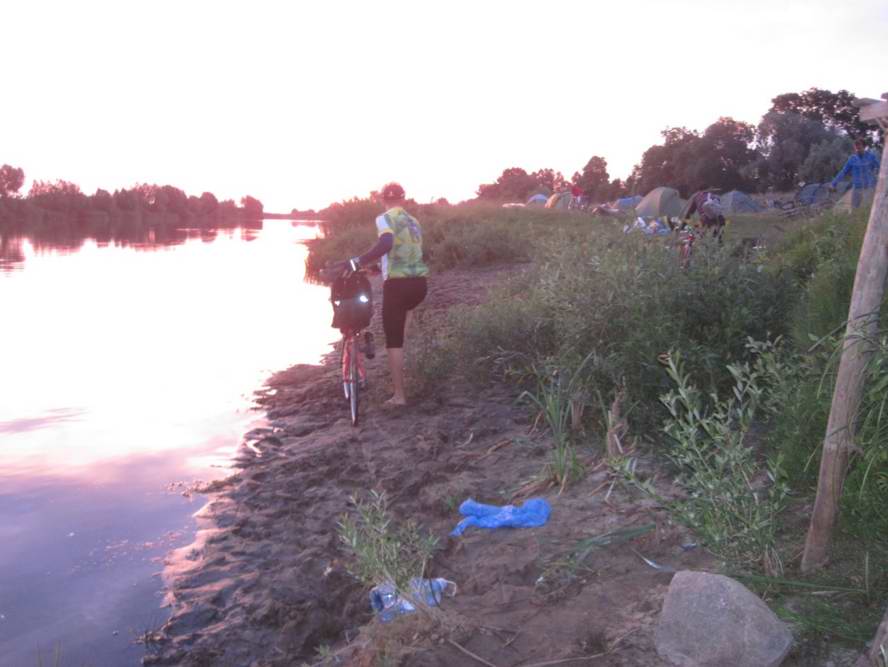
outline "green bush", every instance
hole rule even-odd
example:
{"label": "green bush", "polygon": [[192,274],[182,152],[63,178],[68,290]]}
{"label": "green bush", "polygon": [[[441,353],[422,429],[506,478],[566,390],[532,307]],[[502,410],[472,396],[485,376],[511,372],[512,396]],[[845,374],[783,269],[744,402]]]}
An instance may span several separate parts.
{"label": "green bush", "polygon": [[810,345],[810,335],[819,338],[841,329],[842,323],[846,320],[857,262],[867,221],[863,212],[857,212],[850,216],[830,214],[787,237],[773,262],[777,269],[788,274],[798,292],[792,316],[792,332],[797,345],[804,348]]}
{"label": "green bush", "polygon": [[[525,277],[494,293],[485,305],[467,312],[463,309],[454,318],[452,348],[461,350],[462,366],[474,374],[523,376],[534,363],[576,369],[582,360],[592,355],[583,372],[587,396],[609,396],[615,386],[624,381],[631,400],[651,405],[669,386],[658,364],[658,356],[672,348],[681,352],[694,376],[704,378],[707,391],[732,382],[725,366],[725,359],[744,359],[746,337],[762,339],[785,332],[788,294],[783,273],[769,271],[761,264],[742,262],[714,243],[699,243],[689,269],[681,269],[675,249],[667,241],[620,234],[603,227],[599,234],[579,236],[572,230],[552,233],[540,250],[541,258]],[[652,410],[641,410],[635,419],[651,423]]]}
{"label": "green bush", "polygon": [[[587,216],[571,215],[544,209],[506,209],[488,204],[469,204],[457,206],[420,206],[407,204],[407,210],[419,220],[423,231],[424,258],[433,271],[461,267],[477,267],[503,262],[528,262],[536,253],[536,247],[544,242],[553,229],[576,238],[611,230],[615,225]],[[322,224],[323,237],[308,243],[310,250],[306,263],[308,275],[312,276],[329,261],[334,261],[361,254],[370,248],[376,239],[374,220],[383,210],[383,206],[368,200],[357,199],[332,206],[323,213],[329,216]]]}
{"label": "green bush", "polygon": [[659,399],[670,414],[662,428],[667,437],[664,453],[676,468],[675,482],[686,494],[677,500],[661,498],[650,484],[635,478],[631,462],[621,468],[628,479],[661,501],[678,520],[693,529],[711,552],[743,569],[762,569],[771,575],[782,575],[783,565],[776,547],[776,517],[783,510],[787,488],[782,480],[780,459],[765,466],[757,460],[756,452],[744,441],[760,408],[779,409],[779,403],[769,399],[768,395],[782,372],[773,344],[749,343],[755,362],[725,366],[734,380],[729,399],[722,399],[713,394],[707,402],[685,371],[680,355],[671,353],[664,358],[667,374],[675,387]]}
{"label": "green bush", "polygon": [[[797,302],[792,312],[791,328],[798,353],[794,360],[793,382],[787,386],[784,408],[775,419],[768,436],[769,447],[783,457],[787,477],[792,486],[804,493],[812,493],[817,483],[822,446],[827,427],[838,361],[860,249],[867,222],[866,212],[858,211],[851,215],[826,215],[818,222],[788,237],[774,260],[779,269],[791,277],[798,290]],[[851,459],[843,492],[841,522],[859,536],[888,528],[888,512],[885,501],[888,496],[888,450],[883,443],[888,439],[888,421],[884,416],[888,382],[888,343],[882,337],[872,342],[876,351],[867,371],[865,399],[860,410],[855,441],[859,450]],[[883,302],[882,323],[888,309]]]}
{"label": "green bush", "polygon": [[409,583],[412,578],[424,578],[427,574],[427,568],[437,545],[437,539],[419,528],[416,522],[411,520],[401,523],[396,522],[391,514],[385,494],[372,491],[367,499],[363,500],[354,495],[351,500],[355,512],[342,515],[338,524],[338,532],[341,543],[352,558],[349,571],[367,587],[390,581],[405,595],[409,594]]}
{"label": "green bush", "polygon": [[[817,483],[822,447],[827,428],[842,337],[836,336],[823,341],[814,352],[798,355],[793,361],[792,380],[785,385],[783,408],[776,417],[767,439],[769,448],[782,457],[787,478],[791,485],[803,493],[813,493]],[[888,336],[882,335],[873,341],[874,353],[867,367],[863,398],[857,417],[854,443],[856,447],[850,459],[841,502],[841,523],[853,533],[861,536],[884,535],[888,529],[888,381]]]}

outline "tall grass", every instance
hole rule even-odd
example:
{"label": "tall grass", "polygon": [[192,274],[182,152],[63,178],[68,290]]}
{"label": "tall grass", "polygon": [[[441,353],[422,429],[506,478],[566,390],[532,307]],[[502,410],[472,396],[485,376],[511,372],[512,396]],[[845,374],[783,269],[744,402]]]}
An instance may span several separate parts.
{"label": "tall grass", "polygon": [[[750,263],[733,256],[730,248],[701,242],[688,269],[681,269],[675,248],[661,240],[622,235],[617,229],[602,227],[601,233],[579,237],[572,231],[551,231],[533,271],[495,293],[483,307],[459,311],[454,317],[453,349],[460,349],[464,367],[477,376],[527,378],[527,360],[552,360],[561,368],[578,369],[583,360],[590,357],[580,373],[589,396],[608,396],[624,382],[630,401],[651,405],[670,387],[656,359],[670,348],[680,352],[694,376],[702,379],[705,391],[728,386],[732,381],[724,360],[744,358],[746,337],[761,339],[785,333],[789,297],[785,272],[771,272],[762,263]],[[635,417],[653,426],[652,411],[639,410]]]}
{"label": "tall grass", "polygon": [[568,483],[580,477],[584,471],[577,455],[571,430],[572,417],[585,393],[583,385],[583,370],[592,358],[590,354],[576,369],[554,368],[548,365],[538,366],[532,364],[532,371],[536,379],[537,387],[536,392],[526,391],[520,396],[530,401],[549,428],[553,439],[553,447],[543,474],[544,481],[550,481],[559,488],[559,493],[564,490]]}
{"label": "tall grass", "polygon": [[[784,457],[788,479],[800,492],[811,493],[816,483],[822,446],[825,435],[835,379],[859,252],[866,224],[866,215],[861,210],[851,215],[826,215],[817,223],[788,237],[774,262],[796,282],[798,298],[792,314],[792,335],[798,352],[794,360],[794,382],[786,388],[785,407],[775,420],[768,438],[770,447]],[[850,461],[842,499],[841,523],[858,535],[872,537],[888,529],[888,406],[888,338],[882,332],[872,341],[858,341],[870,345],[875,352],[866,371],[865,393],[855,424],[855,452]],[[881,320],[884,332],[888,307],[883,303]]]}
{"label": "tall grass", "polygon": [[[553,226],[570,228],[588,233],[590,226],[613,225],[584,215],[568,216],[546,209],[504,209],[493,205],[421,206],[408,204],[406,209],[420,221],[423,232],[424,259],[435,270],[472,266],[482,266],[499,262],[528,261],[535,253],[535,247],[547,234]],[[321,225],[324,237],[309,242],[310,252],[306,261],[308,274],[313,275],[329,261],[339,260],[363,253],[376,241],[374,219],[385,210],[383,206],[368,199],[356,199],[329,207],[325,215],[329,216]]]}

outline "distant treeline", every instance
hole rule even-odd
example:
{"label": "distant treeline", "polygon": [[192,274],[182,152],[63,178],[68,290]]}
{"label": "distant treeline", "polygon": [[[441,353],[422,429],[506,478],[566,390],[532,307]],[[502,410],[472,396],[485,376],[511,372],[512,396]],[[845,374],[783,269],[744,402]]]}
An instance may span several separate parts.
{"label": "distant treeline", "polygon": [[198,227],[231,226],[243,221],[262,219],[263,205],[259,200],[249,195],[242,198],[239,206],[231,199],[219,201],[213,193],[205,192],[200,196],[188,195],[180,189],[170,185],[137,184],[133,188],[116,190],[112,193],[99,188],[93,195],[85,195],[76,184],[62,180],[52,182],[34,181],[26,197],[19,194],[25,178],[23,169],[4,164],[0,169],[0,229],[27,231],[33,229],[77,226],[82,228],[134,230],[168,227]]}
{"label": "distant treeline", "polygon": [[853,139],[861,139],[869,146],[881,144],[885,138],[880,130],[861,121],[858,108],[853,105],[855,95],[843,89],[837,92],[813,88],[800,93],[786,93],[773,98],[772,105],[757,126],[723,116],[701,132],[683,127],[669,127],[662,131],[663,143],[649,147],[626,179],[611,180],[604,157],[594,156],[570,180],[558,171],[543,169],[530,173],[519,167],[507,168],[494,183],[482,184],[477,191],[478,199],[500,201],[524,201],[533,194],[551,192],[567,186],[578,186],[592,201],[606,201],[630,194],[644,194],[658,186],[672,186],[685,196],[703,188],[738,189],[748,192],[787,191],[796,189],[801,182],[822,182],[833,177],[851,153]]}

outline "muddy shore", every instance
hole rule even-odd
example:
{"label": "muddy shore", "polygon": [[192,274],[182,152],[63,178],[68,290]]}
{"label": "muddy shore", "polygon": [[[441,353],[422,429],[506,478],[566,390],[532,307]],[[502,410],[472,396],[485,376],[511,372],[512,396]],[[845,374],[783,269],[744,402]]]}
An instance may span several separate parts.
{"label": "muddy shore", "polygon": [[[201,529],[195,543],[170,555],[164,574],[173,615],[163,629],[147,636],[146,665],[277,667],[304,664],[385,664],[421,666],[469,665],[528,666],[575,657],[597,665],[662,665],[653,646],[653,629],[673,570],[711,566],[705,552],[687,546],[693,540],[649,500],[624,493],[610,478],[592,442],[583,452],[587,475],[559,495],[556,488],[539,492],[552,506],[548,524],[535,529],[484,531],[470,528],[461,538],[446,537],[460,518],[456,507],[467,497],[500,506],[521,499],[519,490],[542,469],[551,443],[544,429],[534,427],[526,406],[515,405],[516,389],[506,386],[475,387],[455,382],[413,398],[410,409],[383,410],[385,391],[384,352],[367,365],[371,384],[361,425],[350,426],[333,364],[297,366],[276,374],[257,395],[257,405],[267,413],[268,427],[248,434],[236,462],[239,472],[204,489],[210,500],[200,514]],[[413,518],[441,539],[431,574],[455,581],[459,592],[443,606],[453,625],[433,629],[407,616],[384,626],[371,616],[366,589],[349,574],[336,529],[338,517],[349,510],[351,495],[384,490],[398,519]],[[432,323],[455,303],[483,302],[485,287],[507,278],[520,266],[437,274],[421,316]],[[631,540],[592,550],[578,567],[564,564],[579,541],[612,531],[649,526],[650,530]],[[652,568],[641,556],[665,567]]]}

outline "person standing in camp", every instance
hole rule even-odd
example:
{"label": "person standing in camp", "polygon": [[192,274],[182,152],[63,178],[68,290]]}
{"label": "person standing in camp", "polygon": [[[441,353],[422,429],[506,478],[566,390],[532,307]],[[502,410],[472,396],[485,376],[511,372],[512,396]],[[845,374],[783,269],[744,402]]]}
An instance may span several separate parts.
{"label": "person standing in camp", "polygon": [[383,187],[380,196],[387,210],[375,219],[378,238],[377,243],[366,253],[349,261],[358,266],[366,266],[381,258],[383,281],[383,293],[382,316],[388,362],[393,388],[393,396],[385,403],[390,406],[401,406],[407,404],[404,383],[404,351],[405,333],[412,310],[423,301],[427,293],[427,278],[429,271],[423,261],[422,234],[419,222],[404,209],[405,193],[401,184],[393,182]]}
{"label": "person standing in camp", "polygon": [[689,206],[684,216],[684,220],[688,221],[695,212],[699,215],[700,226],[705,230],[712,230],[713,235],[721,242],[723,229],[725,224],[725,220],[721,203],[719,196],[711,191],[704,190],[694,194],[691,199]]}
{"label": "person standing in camp", "polygon": [[582,210],[585,204],[584,199],[584,191],[580,186],[576,184],[572,184],[570,191],[572,196],[571,207],[575,209]]}
{"label": "person standing in camp", "polygon": [[850,173],[852,182],[852,207],[857,208],[861,205],[865,190],[871,189],[875,187],[881,162],[875,154],[867,150],[865,144],[860,138],[854,141],[855,152],[850,156],[841,170],[830,183],[830,189],[834,190],[838,182]]}

